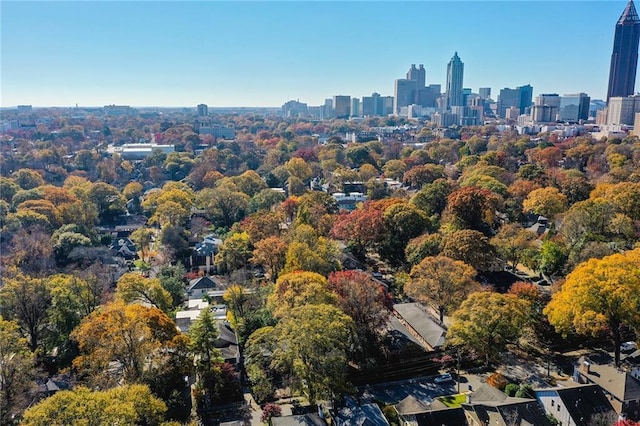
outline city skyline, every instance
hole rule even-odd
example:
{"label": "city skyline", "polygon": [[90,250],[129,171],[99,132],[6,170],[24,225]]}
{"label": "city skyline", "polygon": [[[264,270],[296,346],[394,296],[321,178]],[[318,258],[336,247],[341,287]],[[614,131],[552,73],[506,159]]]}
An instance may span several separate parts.
{"label": "city skyline", "polygon": [[369,96],[375,91],[384,96],[393,94],[395,80],[403,76],[410,64],[424,64],[427,84],[446,84],[446,65],[456,50],[465,63],[464,88],[492,87],[493,98],[502,88],[532,84],[536,93],[588,93],[592,99],[606,99],[607,79],[615,25],[627,1],[461,2],[346,2],[202,2],[163,2],[2,2],[2,107],[29,104],[36,106],[98,106],[121,103],[136,106],[194,106],[202,102],[211,106],[277,106],[293,98],[315,106],[336,95]]}

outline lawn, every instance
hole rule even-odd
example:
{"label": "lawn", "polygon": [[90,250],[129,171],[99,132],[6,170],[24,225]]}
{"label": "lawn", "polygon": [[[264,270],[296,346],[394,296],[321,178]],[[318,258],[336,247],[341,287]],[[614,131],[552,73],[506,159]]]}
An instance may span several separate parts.
{"label": "lawn", "polygon": [[453,408],[462,406],[461,405],[461,404],[466,402],[467,398],[466,394],[455,394],[457,395],[453,395],[438,397],[437,399],[443,403],[448,407]]}

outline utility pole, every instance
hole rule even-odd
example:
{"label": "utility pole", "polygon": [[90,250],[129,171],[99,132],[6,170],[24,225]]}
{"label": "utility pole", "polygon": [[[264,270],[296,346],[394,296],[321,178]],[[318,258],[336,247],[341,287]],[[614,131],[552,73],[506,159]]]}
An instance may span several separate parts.
{"label": "utility pole", "polygon": [[460,394],[460,370],[461,360],[460,349],[458,349],[456,350],[457,358],[457,394]]}

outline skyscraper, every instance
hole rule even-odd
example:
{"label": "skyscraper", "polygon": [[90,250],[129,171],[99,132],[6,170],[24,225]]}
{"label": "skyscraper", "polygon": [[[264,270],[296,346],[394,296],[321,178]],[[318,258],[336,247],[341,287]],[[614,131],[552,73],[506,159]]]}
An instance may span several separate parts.
{"label": "skyscraper", "polygon": [[520,114],[524,114],[527,108],[531,106],[532,102],[533,93],[533,89],[531,85],[527,84],[528,85],[517,87],[518,93],[518,105],[517,105],[520,109]]}
{"label": "skyscraper", "polygon": [[419,90],[425,87],[426,81],[426,71],[423,64],[419,64],[419,68],[415,68],[415,64],[412,64],[411,67],[407,73],[406,78],[408,80],[412,80],[416,81],[416,90]]}
{"label": "skyscraper", "polygon": [[394,101],[393,114],[399,114],[402,107],[407,106],[415,102],[414,101],[416,86],[416,80],[400,79],[396,79],[394,87]]}
{"label": "skyscraper", "polygon": [[640,21],[634,5],[633,0],[630,0],[627,5],[615,26],[615,30],[613,50],[611,60],[608,90],[607,95],[607,101],[612,97],[622,97],[632,95],[635,89],[635,84],[638,56],[638,50],[640,38]]}
{"label": "skyscraper", "polygon": [[335,112],[335,117],[344,119],[349,117],[351,113],[351,97],[347,95],[337,95],[333,97],[333,108]]}
{"label": "skyscraper", "polygon": [[584,93],[579,93],[577,94],[567,94],[562,96],[560,101],[559,120],[566,121],[572,121],[576,122],[580,120],[587,120],[589,115],[590,97]]}
{"label": "skyscraper", "polygon": [[197,115],[200,116],[207,116],[208,114],[208,106],[205,104],[198,104],[197,107]]}
{"label": "skyscraper", "polygon": [[447,67],[446,94],[445,92],[446,104],[445,103],[446,109],[451,109],[452,106],[463,106],[463,83],[464,65],[463,63],[455,52]]}

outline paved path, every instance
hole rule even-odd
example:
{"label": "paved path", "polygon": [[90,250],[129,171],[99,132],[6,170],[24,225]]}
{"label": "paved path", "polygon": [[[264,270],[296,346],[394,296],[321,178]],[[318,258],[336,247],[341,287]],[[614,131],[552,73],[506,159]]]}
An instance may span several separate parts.
{"label": "paved path", "polygon": [[261,407],[257,404],[253,397],[251,393],[245,391],[244,398],[248,406],[251,417],[250,421],[252,426],[255,425],[264,425],[261,421],[262,411]]}

